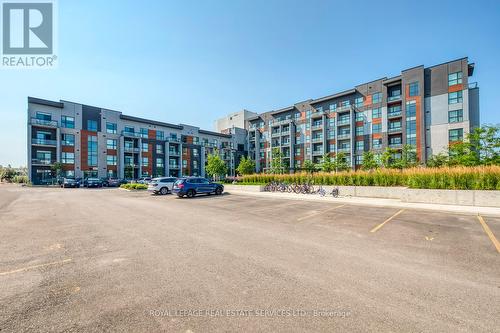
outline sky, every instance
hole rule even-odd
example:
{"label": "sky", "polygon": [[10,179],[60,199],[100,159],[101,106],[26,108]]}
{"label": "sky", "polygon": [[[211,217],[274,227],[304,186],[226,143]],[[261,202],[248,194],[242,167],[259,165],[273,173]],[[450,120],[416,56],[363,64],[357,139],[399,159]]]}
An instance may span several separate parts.
{"label": "sky", "polygon": [[401,70],[420,65],[430,66],[466,56],[477,65],[471,82],[479,82],[481,123],[500,123],[499,110],[495,102],[500,71],[500,1],[347,1],[237,0],[201,1],[58,0],[58,68],[46,70],[14,70],[0,69],[0,165],[26,166],[27,151],[27,95],[57,101],[61,99],[120,111],[126,114],[165,122],[189,124],[212,130],[214,120],[244,108],[256,112],[265,112],[311,98],[317,98],[351,88],[358,84],[399,74]]}

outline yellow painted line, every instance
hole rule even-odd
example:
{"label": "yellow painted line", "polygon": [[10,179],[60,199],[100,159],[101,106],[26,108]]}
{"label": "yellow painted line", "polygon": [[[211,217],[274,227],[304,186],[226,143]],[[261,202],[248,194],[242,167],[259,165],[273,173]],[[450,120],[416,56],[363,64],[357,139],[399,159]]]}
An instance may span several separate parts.
{"label": "yellow painted line", "polygon": [[72,261],[72,259],[65,259],[65,260],[54,262],[53,262],[42,264],[31,266],[26,267],[10,271],[2,272],[0,272],[0,276],[12,274],[29,270],[44,267],[51,266],[55,265],[62,264]]}
{"label": "yellow painted line", "polygon": [[344,205],[340,205],[329,209],[314,213],[297,219],[297,221],[301,221],[309,218],[314,217],[318,215],[320,215],[329,211],[331,211],[345,206],[345,203]]}
{"label": "yellow painted line", "polygon": [[370,232],[374,233],[375,232],[381,228],[387,223],[402,213],[405,209],[401,209],[393,215],[380,224],[373,228]]}
{"label": "yellow painted line", "polygon": [[478,214],[477,217],[483,228],[495,247],[498,253],[500,253],[500,242],[498,241],[493,233],[489,227],[484,220],[482,216]]}

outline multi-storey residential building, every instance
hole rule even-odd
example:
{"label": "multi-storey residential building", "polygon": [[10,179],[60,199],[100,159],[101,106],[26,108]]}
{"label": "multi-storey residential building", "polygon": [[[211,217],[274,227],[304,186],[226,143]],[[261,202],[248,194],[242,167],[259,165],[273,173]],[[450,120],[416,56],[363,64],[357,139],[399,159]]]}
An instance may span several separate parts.
{"label": "multi-storey residential building", "polygon": [[230,175],[234,175],[239,156],[246,154],[245,149],[245,134],[236,135],[213,132],[182,124],[178,125],[162,122],[143,119],[125,115],[120,112],[67,101],[58,102],[28,97],[28,163],[29,177],[33,184],[41,184],[53,181],[54,174],[52,167],[56,161],[62,163],[64,177],[106,177],[137,178],[145,176],[183,176],[187,175],[205,176],[205,165],[207,154],[217,150],[222,158],[226,161]]}
{"label": "multi-storey residential building", "polygon": [[388,147],[396,149],[396,159],[405,144],[413,146],[420,161],[425,162],[430,156],[447,150],[448,146],[454,142],[462,140],[471,129],[479,125],[479,90],[476,83],[470,83],[469,79],[474,73],[474,64],[468,62],[467,57],[426,68],[422,65],[402,71],[400,75],[389,78],[383,78],[359,85],[351,89],[324,97],[300,102],[288,107],[247,118],[246,127],[248,134],[248,148],[250,157],[256,161],[257,171],[265,171],[270,165],[275,148],[280,149],[285,164],[290,171],[300,169],[306,159],[318,163],[324,154],[335,155],[340,152],[344,153],[353,168],[361,165],[364,151],[372,150],[379,158],[382,151]]}

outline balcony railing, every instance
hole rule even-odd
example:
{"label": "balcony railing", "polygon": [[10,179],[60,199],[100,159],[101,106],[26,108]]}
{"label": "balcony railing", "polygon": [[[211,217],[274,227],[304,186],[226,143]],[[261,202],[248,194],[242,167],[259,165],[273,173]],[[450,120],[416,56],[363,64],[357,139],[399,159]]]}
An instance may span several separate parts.
{"label": "balcony railing", "polygon": [[168,140],[166,141],[174,143],[179,143],[181,142],[180,138],[174,138],[170,137],[166,139]]}
{"label": "balcony railing", "polygon": [[283,140],[281,144],[284,145],[289,145],[290,144],[290,140],[284,140],[284,142]]}
{"label": "balcony railing", "polygon": [[402,131],[402,127],[389,127],[388,130],[389,133],[400,132]]}
{"label": "balcony railing", "polygon": [[319,129],[321,129],[323,125],[324,124],[321,123],[317,124],[313,124],[312,126],[312,130]]}
{"label": "balcony railing", "polygon": [[323,155],[323,149],[319,149],[317,150],[313,150],[313,155]]}
{"label": "balcony railing", "polygon": [[388,118],[396,117],[400,117],[402,114],[402,112],[400,111],[391,111],[393,112],[388,112]]}
{"label": "balcony railing", "polygon": [[312,142],[322,142],[323,140],[323,138],[321,137],[313,137],[312,140]]}
{"label": "balcony railing", "polygon": [[31,118],[31,124],[34,125],[48,126],[52,127],[56,127],[58,126],[58,122],[54,120],[47,120],[35,118]]}
{"label": "balcony railing", "polygon": [[343,106],[337,107],[336,112],[338,113],[342,112],[349,111],[352,109],[352,106],[350,105],[346,106]]}
{"label": "balcony railing", "polygon": [[341,147],[337,149],[337,152],[349,153],[351,152],[351,148],[349,147]]}
{"label": "balcony railing", "polygon": [[282,130],[281,133],[281,135],[289,135],[290,133],[290,131],[288,130]]}
{"label": "balcony railing", "polygon": [[125,147],[124,150],[125,152],[130,153],[139,153],[140,151],[140,149],[139,148],[131,147]]}
{"label": "balcony railing", "polygon": [[180,156],[180,151],[170,150],[169,151],[169,155],[172,156]]}
{"label": "balcony railing", "polygon": [[393,96],[388,96],[388,102],[396,101],[401,99],[401,95],[397,95]]}
{"label": "balcony railing", "polygon": [[337,139],[341,140],[342,139],[347,139],[351,137],[351,134],[349,133],[341,133],[343,134],[338,134],[337,137]]}
{"label": "balcony railing", "polygon": [[51,165],[55,163],[57,161],[50,159],[32,159],[32,164],[35,165]]}
{"label": "balcony railing", "polygon": [[179,165],[177,164],[169,164],[169,168],[172,169],[179,169]]}
{"label": "balcony railing", "polygon": [[270,135],[273,137],[276,137],[281,135],[281,132],[277,131],[279,132],[274,132]]}
{"label": "balcony railing", "polygon": [[397,149],[402,148],[402,143],[389,143],[389,147],[392,148]]}
{"label": "balcony railing", "polygon": [[44,139],[37,138],[33,138],[32,140],[32,144],[37,145],[44,145],[55,146],[57,145],[57,141],[56,140]]}
{"label": "balcony railing", "polygon": [[123,136],[130,137],[135,137],[139,138],[141,137],[141,133],[135,132],[125,131],[123,131],[121,132]]}
{"label": "balcony railing", "polygon": [[345,125],[349,125],[350,123],[350,119],[338,119],[337,124],[338,126]]}

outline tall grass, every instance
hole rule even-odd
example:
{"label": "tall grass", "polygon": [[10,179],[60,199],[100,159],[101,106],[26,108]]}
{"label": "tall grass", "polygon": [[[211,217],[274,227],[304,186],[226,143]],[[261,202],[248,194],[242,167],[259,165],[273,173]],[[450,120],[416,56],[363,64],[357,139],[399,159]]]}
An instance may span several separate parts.
{"label": "tall grass", "polygon": [[243,183],[250,184],[260,184],[274,181],[290,183],[311,183],[324,185],[361,186],[403,186],[420,189],[454,189],[477,190],[500,190],[500,166],[481,166],[479,167],[455,167],[433,168],[413,168],[401,170],[393,169],[381,169],[370,172],[366,171],[353,171],[334,173],[326,173],[322,172],[311,174],[306,173],[284,174],[279,175],[267,174],[257,174],[244,176],[239,180]]}

